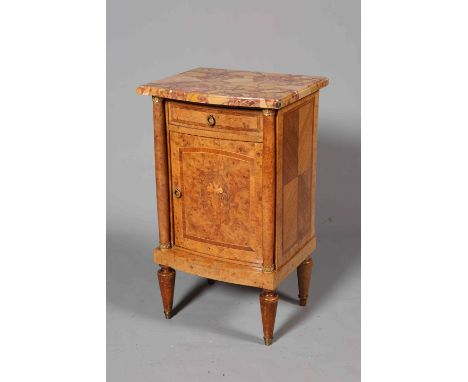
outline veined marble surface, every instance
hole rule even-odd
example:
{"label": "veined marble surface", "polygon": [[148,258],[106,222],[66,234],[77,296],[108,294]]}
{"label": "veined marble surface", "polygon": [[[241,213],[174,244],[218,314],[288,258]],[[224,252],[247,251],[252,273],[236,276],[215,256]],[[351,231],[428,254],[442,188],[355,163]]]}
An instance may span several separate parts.
{"label": "veined marble surface", "polygon": [[142,85],[137,88],[137,94],[154,96],[176,100],[216,105],[222,105],[243,107],[279,109],[315,92],[321,88],[327,86],[329,82],[328,78],[323,77],[244,71],[210,68],[196,68],[167,78]]}

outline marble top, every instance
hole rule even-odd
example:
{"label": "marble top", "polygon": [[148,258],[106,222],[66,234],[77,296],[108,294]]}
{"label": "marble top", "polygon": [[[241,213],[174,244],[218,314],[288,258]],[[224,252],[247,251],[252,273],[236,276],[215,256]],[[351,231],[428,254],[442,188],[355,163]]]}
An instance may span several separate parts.
{"label": "marble top", "polygon": [[176,100],[217,105],[224,105],[242,107],[279,109],[315,92],[321,88],[327,86],[329,82],[328,78],[324,77],[245,71],[209,68],[196,68],[167,78],[142,85],[137,88],[137,94],[154,96]]}

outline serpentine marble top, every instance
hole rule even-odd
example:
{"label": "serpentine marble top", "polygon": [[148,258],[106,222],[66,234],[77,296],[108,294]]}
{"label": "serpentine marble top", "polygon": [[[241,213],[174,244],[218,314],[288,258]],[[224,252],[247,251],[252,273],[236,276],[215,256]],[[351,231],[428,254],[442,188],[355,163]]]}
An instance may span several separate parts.
{"label": "serpentine marble top", "polygon": [[206,68],[197,68],[137,87],[137,94],[154,96],[176,100],[217,105],[224,105],[240,107],[263,108],[279,109],[292,103],[328,85],[329,81],[327,77],[321,77],[272,73]]}

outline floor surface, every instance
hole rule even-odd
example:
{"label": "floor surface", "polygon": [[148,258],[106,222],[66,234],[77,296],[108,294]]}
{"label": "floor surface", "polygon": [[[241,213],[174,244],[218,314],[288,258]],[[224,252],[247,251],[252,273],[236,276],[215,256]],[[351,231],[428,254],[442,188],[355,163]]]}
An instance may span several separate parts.
{"label": "floor surface", "polygon": [[328,233],[319,237],[317,248],[313,256],[315,263],[307,307],[298,306],[296,273],[292,273],[279,288],[280,297],[276,320],[273,346],[263,346],[258,289],[219,282],[209,286],[205,279],[180,272],[176,275],[174,303],[175,315],[171,320],[164,319],[161,301],[150,250],[155,243],[152,235],[112,232],[108,236],[108,293],[107,334],[108,338],[107,367],[108,382],[167,381],[334,381],[360,381],[360,237]]}

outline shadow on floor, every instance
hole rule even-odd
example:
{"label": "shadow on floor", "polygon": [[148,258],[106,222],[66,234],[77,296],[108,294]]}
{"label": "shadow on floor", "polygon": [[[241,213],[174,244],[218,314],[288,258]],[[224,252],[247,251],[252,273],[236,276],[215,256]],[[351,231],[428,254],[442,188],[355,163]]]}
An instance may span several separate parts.
{"label": "shadow on floor", "polygon": [[323,237],[313,255],[314,265],[307,305],[303,307],[298,306],[298,296],[297,278],[294,271],[279,288],[280,301],[284,301],[292,304],[297,305],[297,309],[287,319],[281,327],[277,327],[275,334],[276,341],[290,330],[309,318],[322,304],[326,303],[328,296],[345,282],[347,277],[356,277],[356,270],[349,275],[348,274],[351,267],[359,267],[360,261],[360,236],[343,237],[332,235],[329,236]]}
{"label": "shadow on floor", "polygon": [[[152,320],[164,320],[157,290],[156,267],[152,268],[151,249],[151,239],[142,235],[117,235],[111,234],[108,238],[108,302],[134,314],[144,316]],[[309,295],[308,306],[299,307],[296,271],[292,273],[278,288],[280,299],[279,304],[288,303],[297,307],[275,331],[275,340],[279,340],[282,336],[308,319],[327,299],[327,295],[346,280],[348,268],[359,264],[360,257],[360,239],[359,235],[349,236],[329,233],[321,237],[317,249],[313,254],[314,266]],[[190,275],[179,276],[179,288],[176,287],[175,297],[174,316],[196,301],[211,288],[223,288],[222,293],[239,301],[258,301],[259,289],[219,282],[209,286],[206,279],[195,279]],[[190,325],[253,343],[262,343],[261,337],[251,335],[229,325],[229,320],[215,319],[215,324],[207,319],[176,319],[176,325]],[[235,306],[226,302],[221,305],[218,311],[222,311],[222,317],[229,317],[230,313],[235,314]],[[217,316],[216,309],[211,315]],[[183,291],[181,297],[178,289]]]}
{"label": "shadow on floor", "polygon": [[199,281],[196,286],[192,288],[189,292],[185,294],[183,298],[173,307],[173,316],[177,315],[177,314],[185,308],[191,303],[195,300],[204,292],[208,289],[211,285],[208,284],[206,280],[202,281]]}

